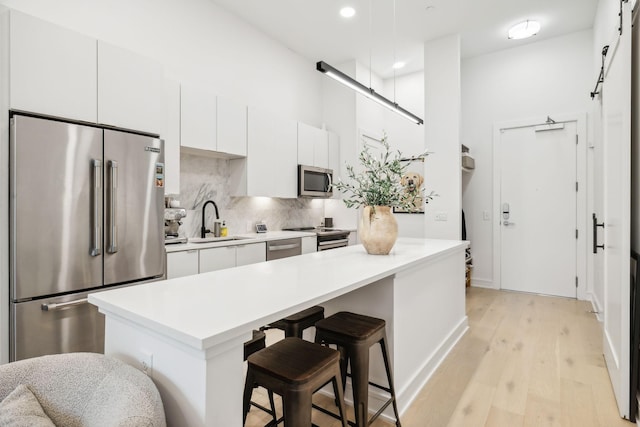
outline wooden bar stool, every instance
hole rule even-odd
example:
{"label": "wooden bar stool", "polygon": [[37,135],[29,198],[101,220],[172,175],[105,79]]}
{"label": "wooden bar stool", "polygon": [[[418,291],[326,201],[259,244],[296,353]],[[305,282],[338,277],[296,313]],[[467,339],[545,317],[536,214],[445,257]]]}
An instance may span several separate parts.
{"label": "wooden bar stool", "polygon": [[[346,312],[339,312],[316,323],[316,343],[336,345],[341,355],[341,365],[343,385],[347,375],[347,365],[351,365],[351,373],[354,403],[356,426],[361,427],[367,427],[372,422],[392,403],[397,427],[401,427],[397,406],[388,352],[385,327],[386,322],[382,319]],[[369,348],[377,343],[380,344],[389,386],[385,387],[369,381]],[[371,419],[368,419],[368,388],[369,384],[390,394],[390,398]]]}
{"label": "wooden bar stool", "polygon": [[[252,339],[244,343],[244,362],[251,355],[266,347],[266,335],[261,331],[253,330]],[[255,407],[267,413],[272,416],[272,421],[267,424],[267,426],[274,426],[278,424],[273,393],[271,390],[267,390],[270,404],[270,409],[252,401],[250,401],[250,405]]]}
{"label": "wooden bar stool", "polygon": [[303,331],[308,328],[315,325],[316,322],[324,318],[324,308],[320,306],[314,306],[279,320],[260,329],[263,330],[275,328],[285,331],[285,337],[295,337],[302,338]]}
{"label": "wooden bar stool", "polygon": [[285,427],[311,427],[312,394],[327,383],[332,382],[343,427],[347,427],[346,414],[343,395],[343,388],[340,367],[340,356],[338,351],[293,337],[289,337],[251,355],[248,359],[248,368],[243,399],[244,423],[247,415],[254,384],[261,386],[281,396],[283,401]]}

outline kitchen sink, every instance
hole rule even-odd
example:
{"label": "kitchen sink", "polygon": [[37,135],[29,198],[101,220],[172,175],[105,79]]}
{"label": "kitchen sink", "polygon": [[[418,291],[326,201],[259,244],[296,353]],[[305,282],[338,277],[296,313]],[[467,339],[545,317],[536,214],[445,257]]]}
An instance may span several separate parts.
{"label": "kitchen sink", "polygon": [[229,241],[242,240],[249,239],[249,237],[227,236],[223,237],[216,237],[194,238],[190,238],[188,239],[188,243],[213,243],[218,242]]}

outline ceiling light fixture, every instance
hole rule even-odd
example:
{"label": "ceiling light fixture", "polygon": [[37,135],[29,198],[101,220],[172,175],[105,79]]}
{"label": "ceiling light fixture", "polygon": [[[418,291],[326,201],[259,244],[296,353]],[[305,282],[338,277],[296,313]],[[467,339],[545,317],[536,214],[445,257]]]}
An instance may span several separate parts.
{"label": "ceiling light fixture", "polygon": [[[316,69],[327,76],[348,87],[394,112],[399,114],[404,117],[419,125],[424,123],[423,119],[399,106],[395,101],[395,74],[396,64],[401,64],[395,61],[395,0],[393,4],[394,10],[394,102],[375,92],[373,88],[366,86],[323,61],[317,62]],[[370,33],[372,25],[371,0],[370,1],[369,29]],[[370,76],[369,83],[371,87],[371,52],[370,50],[369,69]]]}
{"label": "ceiling light fixture", "polygon": [[399,61],[397,62],[395,62],[392,67],[395,69],[399,69],[403,68],[406,64],[405,62]]}
{"label": "ceiling light fixture", "polygon": [[354,16],[356,12],[354,8],[347,6],[348,7],[343,7],[340,11],[340,15],[345,18],[350,18]]}
{"label": "ceiling light fixture", "polygon": [[397,104],[390,100],[375,92],[374,89],[367,87],[323,61],[318,61],[315,68],[319,71],[370,99],[391,110],[401,115],[417,124],[423,124],[423,120],[415,115],[404,109]]}
{"label": "ceiling light fixture", "polygon": [[508,39],[522,39],[530,37],[537,34],[541,27],[539,22],[534,20],[527,20],[511,27],[508,31]]}

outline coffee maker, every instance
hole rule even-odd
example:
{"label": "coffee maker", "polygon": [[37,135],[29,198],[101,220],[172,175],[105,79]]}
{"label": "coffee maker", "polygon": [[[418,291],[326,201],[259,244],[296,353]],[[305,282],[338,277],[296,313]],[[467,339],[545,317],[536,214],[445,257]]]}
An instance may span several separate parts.
{"label": "coffee maker", "polygon": [[165,244],[174,243],[184,243],[188,239],[179,237],[179,226],[183,224],[180,220],[186,216],[186,210],[183,208],[165,208],[164,219],[165,240]]}
{"label": "coffee maker", "polygon": [[183,237],[179,237],[179,226],[182,225],[181,219],[187,216],[186,209],[179,207],[179,202],[169,195],[165,197],[164,227],[165,244],[178,243],[187,243],[187,238]]}

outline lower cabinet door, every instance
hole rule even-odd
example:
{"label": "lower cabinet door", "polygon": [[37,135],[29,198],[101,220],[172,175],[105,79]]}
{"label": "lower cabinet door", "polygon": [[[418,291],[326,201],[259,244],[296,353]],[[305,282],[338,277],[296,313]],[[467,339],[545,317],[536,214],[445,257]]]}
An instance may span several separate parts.
{"label": "lower cabinet door", "polygon": [[256,243],[236,246],[237,250],[236,255],[236,266],[240,266],[250,264],[266,261],[266,244],[263,242],[259,243]]}
{"label": "lower cabinet door", "polygon": [[202,273],[235,267],[236,263],[236,246],[226,246],[224,247],[219,247],[199,250],[199,257],[200,265],[199,272]]}
{"label": "lower cabinet door", "polygon": [[184,251],[167,253],[167,279],[177,278],[180,277],[197,274],[199,273],[199,259],[198,250],[192,250],[188,251]]}
{"label": "lower cabinet door", "polygon": [[313,237],[304,237],[301,239],[302,245],[302,254],[310,253],[312,252],[316,252],[317,250],[317,239],[314,235]]}

